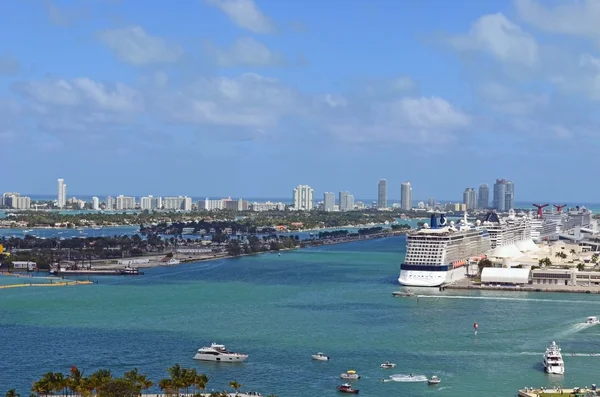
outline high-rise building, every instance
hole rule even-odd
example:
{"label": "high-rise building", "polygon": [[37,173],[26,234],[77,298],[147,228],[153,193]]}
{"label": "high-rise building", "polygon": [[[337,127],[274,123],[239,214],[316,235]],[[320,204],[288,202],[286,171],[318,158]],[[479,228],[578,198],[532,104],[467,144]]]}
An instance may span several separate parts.
{"label": "high-rise building", "polygon": [[197,205],[199,210],[211,211],[216,210],[220,210],[224,209],[224,203],[223,199],[209,199],[208,197],[204,200],[200,200]]}
{"label": "high-rise building", "polygon": [[312,210],[313,206],[313,200],[314,190],[307,185],[298,185],[293,191],[293,205],[296,210]]}
{"label": "high-rise building", "polygon": [[377,205],[379,209],[383,209],[387,208],[387,180],[382,178],[379,182],[378,187],[378,200]]}
{"label": "high-rise building", "polygon": [[105,200],[105,209],[108,210],[113,210],[115,207],[115,201],[113,197],[111,196],[107,196]]}
{"label": "high-rise building", "polygon": [[494,189],[493,206],[497,211],[503,212],[507,210],[506,205],[506,181],[503,179],[497,179],[494,185]]}
{"label": "high-rise building", "polygon": [[344,191],[339,193],[339,210],[342,211],[350,211],[354,210],[354,196],[348,192]]}
{"label": "high-rise building", "polygon": [[463,204],[465,204],[466,211],[467,210],[471,210],[476,209],[478,204],[477,195],[477,191],[473,188],[466,188],[464,192],[463,193]]}
{"label": "high-rise building", "polygon": [[20,193],[14,192],[4,192],[1,199],[0,205],[8,207],[10,207],[9,201],[12,196],[20,197]]}
{"label": "high-rise building", "polygon": [[135,209],[136,206],[136,202],[135,197],[120,195],[116,197],[116,210],[130,210]]}
{"label": "high-rise building", "polygon": [[514,193],[514,183],[511,181],[506,181],[505,205],[505,210],[513,209],[515,208]]}
{"label": "high-rise building", "polygon": [[57,204],[58,208],[64,208],[66,204],[66,184],[64,183],[64,179],[60,178],[62,179],[58,179],[58,191]]}
{"label": "high-rise building", "polygon": [[92,209],[95,210],[100,210],[100,205],[99,198],[97,197],[92,197]]}
{"label": "high-rise building", "polygon": [[412,207],[412,189],[411,184],[410,182],[406,182],[401,184],[401,209],[406,210],[410,210]]}
{"label": "high-rise building", "polygon": [[140,198],[140,209],[143,210],[150,210],[151,208],[151,202],[152,196],[146,196]]}
{"label": "high-rise building", "polygon": [[486,184],[481,184],[479,187],[478,209],[487,209],[489,206],[489,186]]}
{"label": "high-rise building", "polygon": [[330,212],[334,211],[335,205],[335,196],[333,192],[325,192],[324,195],[324,211],[329,212]]}
{"label": "high-rise building", "polygon": [[8,206],[13,209],[30,209],[31,205],[31,201],[30,197],[22,196],[18,195],[8,196],[8,202],[7,206]]}
{"label": "high-rise building", "polygon": [[165,197],[162,201],[163,206],[165,210],[176,210],[191,211],[192,207],[192,201],[190,197],[184,196],[179,196],[177,197]]}

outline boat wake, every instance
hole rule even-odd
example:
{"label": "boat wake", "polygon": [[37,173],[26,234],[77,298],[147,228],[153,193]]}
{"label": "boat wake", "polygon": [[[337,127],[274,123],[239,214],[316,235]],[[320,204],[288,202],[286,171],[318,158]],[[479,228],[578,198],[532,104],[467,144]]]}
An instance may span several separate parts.
{"label": "boat wake", "polygon": [[412,375],[398,374],[394,374],[389,377],[389,379],[385,379],[382,381],[387,382],[392,382],[390,381],[399,382],[427,382],[428,378],[426,376],[422,375]]}
{"label": "boat wake", "polygon": [[578,324],[573,324],[563,331],[556,335],[560,338],[574,334],[584,330],[596,324],[580,323],[576,323]]}

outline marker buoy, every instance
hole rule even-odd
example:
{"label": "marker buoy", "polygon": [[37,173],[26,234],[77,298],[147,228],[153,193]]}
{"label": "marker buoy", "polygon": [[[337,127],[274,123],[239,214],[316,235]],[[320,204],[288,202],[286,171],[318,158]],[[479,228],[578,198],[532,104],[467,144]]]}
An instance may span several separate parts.
{"label": "marker buoy", "polygon": [[474,326],[474,330],[476,336],[477,335],[478,327],[478,323],[475,322],[473,328]]}

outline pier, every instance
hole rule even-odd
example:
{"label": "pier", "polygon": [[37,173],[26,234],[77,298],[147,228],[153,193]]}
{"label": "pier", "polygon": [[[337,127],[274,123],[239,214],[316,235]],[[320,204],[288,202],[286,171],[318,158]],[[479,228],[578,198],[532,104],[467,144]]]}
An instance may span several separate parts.
{"label": "pier", "polygon": [[578,387],[574,388],[528,388],[519,390],[518,395],[520,397],[563,397],[567,396],[588,397],[600,396],[597,390],[588,389],[587,387]]}

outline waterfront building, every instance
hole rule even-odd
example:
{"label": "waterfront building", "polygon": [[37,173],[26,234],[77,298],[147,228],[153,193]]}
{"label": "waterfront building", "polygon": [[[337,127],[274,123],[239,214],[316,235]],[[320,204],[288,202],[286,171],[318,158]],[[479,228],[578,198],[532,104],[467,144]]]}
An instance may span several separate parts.
{"label": "waterfront building", "polygon": [[365,205],[364,202],[360,201],[359,201],[355,203],[355,207],[357,210],[361,210],[365,209]]}
{"label": "waterfront building", "polygon": [[382,178],[379,182],[378,187],[378,200],[377,205],[379,209],[383,209],[387,208],[387,180]]}
{"label": "waterfront building", "polygon": [[140,198],[140,209],[143,210],[157,210],[162,208],[162,198],[160,197],[155,197],[151,195],[148,196]]}
{"label": "waterfront building", "polygon": [[135,197],[126,196],[122,195],[118,195],[116,199],[116,210],[130,210],[135,209],[136,205],[136,202]]}
{"label": "waterfront building", "polygon": [[58,188],[57,207],[60,208],[64,208],[66,204],[66,184],[64,183],[64,179],[60,178],[59,180],[58,178]]}
{"label": "waterfront building", "polygon": [[299,210],[312,210],[313,206],[313,200],[314,190],[310,186],[306,185],[298,185],[293,191],[293,203],[294,209]]}
{"label": "waterfront building", "polygon": [[427,208],[434,208],[436,203],[435,204],[435,199],[433,198],[429,198],[427,204]]}
{"label": "waterfront building", "polygon": [[515,207],[514,192],[514,183],[511,181],[506,181],[505,206],[506,210],[514,209]]}
{"label": "waterfront building", "polygon": [[478,209],[487,209],[489,206],[489,186],[486,184],[480,184],[479,188]]}
{"label": "waterfront building", "polygon": [[463,193],[463,204],[465,204],[466,208],[466,210],[472,210],[477,209],[478,201],[477,195],[477,191],[473,188],[466,188],[464,192]]}
{"label": "waterfront building", "polygon": [[9,201],[11,197],[15,196],[18,197],[20,196],[20,193],[14,192],[5,192],[4,194],[3,192],[2,200],[0,204],[3,206],[10,207]]}
{"label": "waterfront building", "polygon": [[100,205],[99,198],[94,196],[93,198],[92,196],[92,209],[95,210],[100,210]]}
{"label": "waterfront building", "polygon": [[355,210],[354,209],[354,196],[348,192],[344,191],[339,193],[339,208],[342,212]]}
{"label": "waterfront building", "polygon": [[269,201],[263,203],[255,202],[249,205],[251,210],[256,212],[273,211],[278,210],[276,211],[281,211],[285,210],[285,204],[281,202],[274,203]]}
{"label": "waterfront building", "polygon": [[334,211],[335,203],[335,197],[333,192],[325,192],[324,195],[324,202],[323,207],[324,211],[329,212],[330,212]]}
{"label": "waterfront building", "polygon": [[113,210],[115,207],[115,201],[113,197],[111,196],[107,196],[105,200],[105,209],[108,210]]}
{"label": "waterfront building", "polygon": [[209,199],[208,197],[204,199],[206,200],[200,200],[197,205],[199,210],[211,211],[224,209],[224,206],[223,199]]}
{"label": "waterfront building", "polygon": [[249,202],[245,200],[240,199],[236,200],[233,200],[230,198],[226,199],[223,199],[223,208],[229,210],[240,211],[244,211],[249,210]]}
{"label": "waterfront building", "polygon": [[29,197],[17,195],[13,195],[8,197],[8,201],[6,205],[7,206],[13,209],[30,209],[31,205],[31,200]]}
{"label": "waterfront building", "polygon": [[502,179],[497,179],[494,187],[493,208],[500,212],[503,212],[507,210],[506,205],[506,180]]}
{"label": "waterfront building", "polygon": [[192,207],[192,201],[190,197],[184,196],[180,196],[176,197],[165,197],[162,204],[165,210],[176,210],[191,211]]}
{"label": "waterfront building", "polygon": [[401,184],[401,208],[404,210],[410,210],[412,207],[412,189],[411,184],[410,182],[406,182]]}

